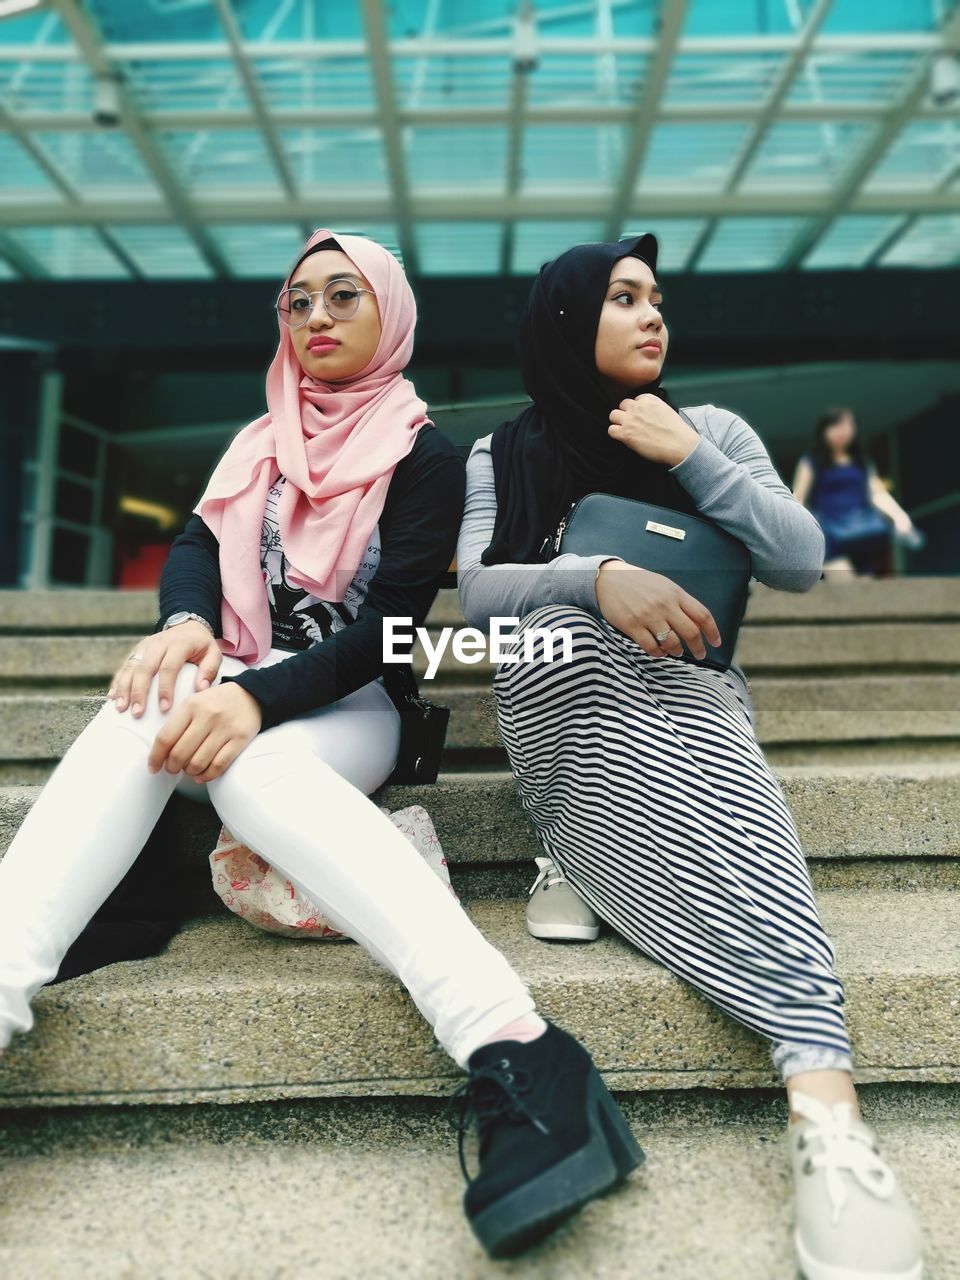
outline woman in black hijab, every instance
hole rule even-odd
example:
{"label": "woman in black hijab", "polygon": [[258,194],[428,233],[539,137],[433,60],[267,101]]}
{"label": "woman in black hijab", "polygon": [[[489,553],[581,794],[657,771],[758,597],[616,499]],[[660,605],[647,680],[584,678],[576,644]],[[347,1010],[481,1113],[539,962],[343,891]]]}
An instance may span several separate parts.
{"label": "woman in black hijab", "polygon": [[[491,449],[497,485],[498,508],[493,538],[481,557],[484,564],[539,561],[545,530],[552,532],[571,503],[585,492],[598,491],[640,498],[694,514],[697,505],[665,467],[627,449],[608,434],[611,392],[596,364],[595,347],[610,269],[628,253],[656,269],[657,241],[650,233],[630,242],[578,245],[541,269],[521,319],[518,348],[525,387],[533,402],[513,421],[502,424],[493,434]],[[657,372],[642,388],[674,409]],[[655,362],[644,352],[637,364],[653,375]]]}
{"label": "woman in black hijab", "polygon": [[[668,338],[656,274],[657,242],[649,233],[615,243],[579,245],[542,266],[521,319],[518,355],[531,406],[475,445],[468,460],[466,510],[456,553],[461,604],[468,624],[488,628],[492,618],[519,619],[493,682],[499,724],[520,798],[545,853],[528,912],[529,931],[540,937],[594,938],[599,918],[747,1026],[767,1037],[790,1100],[788,1147],[796,1178],[797,1248],[808,1278],[919,1277],[920,1235],[913,1214],[858,1114],[850,1050],[832,944],[823,929],[792,815],[755,735],[752,702],[743,672],[734,662],[727,673],[681,660],[683,640],[697,659],[721,639],[709,610],[670,579],[609,555],[555,555],[551,535],[572,501],[594,490],[622,495],[710,518],[749,547],[755,577],[774,588],[803,592],[820,580],[824,546],[822,530],[781,481],[756,433],[739,416],[710,404],[676,410],[660,383]],[[572,636],[572,662],[554,661],[543,633],[561,627]]]}

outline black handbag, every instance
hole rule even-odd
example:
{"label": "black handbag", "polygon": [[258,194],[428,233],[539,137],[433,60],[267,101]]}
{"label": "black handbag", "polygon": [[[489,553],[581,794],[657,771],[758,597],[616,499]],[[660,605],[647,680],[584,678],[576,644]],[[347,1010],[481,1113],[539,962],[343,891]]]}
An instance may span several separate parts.
{"label": "black handbag", "polygon": [[412,667],[406,663],[398,664],[384,664],[383,673],[385,687],[400,715],[401,725],[400,746],[396,766],[384,785],[403,785],[428,784],[436,782],[450,714],[449,708],[421,697]]}
{"label": "black handbag", "polygon": [[574,502],[558,526],[547,558],[569,551],[579,555],[607,554],[620,556],[629,563],[670,578],[709,609],[718,627],[722,644],[713,647],[703,636],[707,656],[696,659],[681,639],[683,652],[677,659],[723,671],[729,668],[747,603],[752,556],[745,545],[709,519],[637,500],[604,493],[590,493]]}

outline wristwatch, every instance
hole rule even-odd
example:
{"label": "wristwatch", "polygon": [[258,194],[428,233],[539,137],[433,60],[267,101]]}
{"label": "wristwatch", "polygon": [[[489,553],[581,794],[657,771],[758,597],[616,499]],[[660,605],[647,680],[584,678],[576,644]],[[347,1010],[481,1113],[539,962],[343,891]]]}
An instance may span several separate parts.
{"label": "wristwatch", "polygon": [[162,630],[164,631],[171,627],[182,623],[192,619],[201,623],[210,633],[213,637],[214,633],[213,628],[208,620],[196,613],[185,611],[179,611],[170,615],[163,624]]}

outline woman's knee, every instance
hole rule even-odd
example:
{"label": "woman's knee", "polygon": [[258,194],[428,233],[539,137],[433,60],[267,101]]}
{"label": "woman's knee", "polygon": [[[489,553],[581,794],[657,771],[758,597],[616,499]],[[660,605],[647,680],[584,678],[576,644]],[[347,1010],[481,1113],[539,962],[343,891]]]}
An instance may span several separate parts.
{"label": "woman's knee", "polygon": [[[115,701],[105,698],[90,728],[95,725],[97,733],[118,731],[132,734],[151,744],[170,713],[159,708],[159,677],[155,674],[152,678],[145,697],[143,709],[139,716],[135,716],[130,708],[120,711]],[[198,667],[194,664],[185,664],[178,674],[175,683],[171,710],[179,704],[194,691]]]}

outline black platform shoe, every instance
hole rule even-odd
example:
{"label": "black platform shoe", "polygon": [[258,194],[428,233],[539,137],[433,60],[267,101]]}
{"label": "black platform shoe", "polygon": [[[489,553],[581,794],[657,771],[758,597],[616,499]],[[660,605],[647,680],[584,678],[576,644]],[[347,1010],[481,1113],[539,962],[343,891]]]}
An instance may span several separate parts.
{"label": "black platform shoe", "polygon": [[[644,1155],[621,1112],[603,1082],[587,1050],[566,1032],[548,1021],[546,1033],[527,1043],[505,1040],[480,1047],[468,1059],[469,1078],[451,1098],[464,1098],[458,1126],[460,1163],[469,1185],[464,1196],[465,1213],[476,1236],[492,1258],[515,1255],[540,1239],[581,1206],[618,1183],[643,1161]],[[463,1140],[472,1115],[479,1124],[479,1174],[471,1181],[463,1154]]]}

